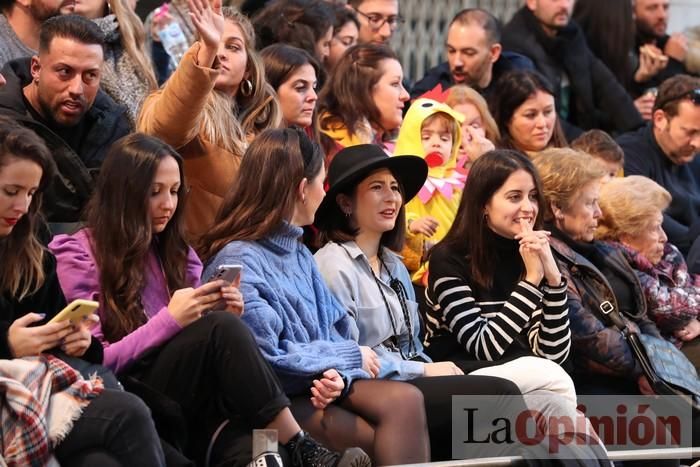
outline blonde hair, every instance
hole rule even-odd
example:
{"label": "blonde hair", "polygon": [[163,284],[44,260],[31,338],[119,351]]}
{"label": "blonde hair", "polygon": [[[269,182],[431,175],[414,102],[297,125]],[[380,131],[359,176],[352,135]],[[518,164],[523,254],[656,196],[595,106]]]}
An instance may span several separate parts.
{"label": "blonde hair", "polygon": [[554,217],[551,211],[551,206],[554,205],[563,210],[567,210],[577,198],[581,189],[590,182],[601,179],[605,175],[605,171],[600,164],[591,164],[591,159],[589,155],[580,151],[568,148],[549,148],[540,152],[533,157],[533,162],[542,178],[543,194],[547,204],[544,213],[545,221],[551,221]]}
{"label": "blonde hair", "polygon": [[475,106],[481,116],[486,138],[495,144],[500,140],[500,133],[497,125],[489,110],[485,99],[475,90],[465,85],[454,85],[448,91],[448,95],[445,103],[453,109],[455,105],[466,104],[470,104]]}
{"label": "blonde hair", "polygon": [[240,90],[233,99],[214,89],[203,110],[200,131],[204,138],[227,151],[242,156],[246,149],[248,139],[252,139],[264,129],[280,127],[282,120],[281,112],[273,90],[266,80],[262,61],[255,49],[255,35],[249,19],[233,6],[222,7],[222,13],[225,19],[239,26],[243,35],[247,57],[247,70],[252,87],[250,95],[244,96]]}
{"label": "blonde hair", "polygon": [[115,15],[119,25],[120,41],[123,48],[136,65],[141,78],[145,80],[150,92],[158,88],[157,80],[154,71],[154,67],[150,57],[150,53],[147,53],[145,45],[146,41],[146,35],[143,23],[132,9],[127,6],[124,0],[110,0],[109,5]]}
{"label": "blonde hair", "polygon": [[628,177],[612,179],[602,186],[600,197],[600,206],[603,214],[599,221],[599,225],[596,234],[596,239],[618,241],[624,235],[637,236],[646,230],[656,214],[663,211],[669,206],[672,197],[668,191],[652,180],[638,175],[628,176]]}

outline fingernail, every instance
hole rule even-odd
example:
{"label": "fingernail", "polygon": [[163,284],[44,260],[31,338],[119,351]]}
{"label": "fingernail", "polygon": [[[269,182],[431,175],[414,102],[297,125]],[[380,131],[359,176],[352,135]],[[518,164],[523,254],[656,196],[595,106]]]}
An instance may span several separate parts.
{"label": "fingernail", "polygon": [[38,314],[42,320],[43,319],[47,316],[46,315],[45,313],[38,313]]}

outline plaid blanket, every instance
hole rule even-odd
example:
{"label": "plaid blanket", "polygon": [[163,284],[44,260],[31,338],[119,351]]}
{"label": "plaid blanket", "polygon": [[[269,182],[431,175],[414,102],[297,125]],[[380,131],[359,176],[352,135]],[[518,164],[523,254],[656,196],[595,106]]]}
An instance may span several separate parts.
{"label": "plaid blanket", "polygon": [[56,461],[52,457],[53,448],[69,433],[75,420],[79,418],[84,407],[103,390],[103,383],[97,376],[85,381],[78,372],[59,359],[50,355],[39,356],[0,361],[0,417],[2,429],[0,454],[8,466],[43,466]]}

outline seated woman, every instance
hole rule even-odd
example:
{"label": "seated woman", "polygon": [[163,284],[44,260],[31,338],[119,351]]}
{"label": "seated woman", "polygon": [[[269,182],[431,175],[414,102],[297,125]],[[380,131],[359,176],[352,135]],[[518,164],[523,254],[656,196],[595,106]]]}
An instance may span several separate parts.
{"label": "seated woman", "polygon": [[[178,403],[191,430],[185,453],[203,463],[208,446],[211,461],[245,466],[251,459],[251,433],[254,428],[278,429],[280,442],[288,448],[296,466],[345,465],[356,459],[368,459],[364,453],[352,451],[343,459],[308,438],[291,415],[289,403],[274,373],[260,353],[250,333],[239,318],[243,311],[243,300],[236,286],[219,280],[200,285],[201,263],[182,235],[186,191],[181,158],[173,148],[155,138],[136,133],[121,139],[110,150],[88,211],[87,227],[72,235],[57,236],[50,245],[58,260],[58,276],[68,298],[90,298],[100,302],[100,323],[92,331],[104,346],[105,364],[120,376],[130,376]],[[217,431],[216,443],[211,448],[210,441]]]}
{"label": "seated woman", "polygon": [[403,71],[397,55],[387,46],[372,44],[359,44],[347,50],[335,66],[319,96],[319,111],[321,131],[335,141],[339,149],[359,144],[375,143],[392,152],[391,141],[403,120],[403,109],[410,97],[403,85]]}
{"label": "seated woman", "polygon": [[462,140],[459,152],[459,161],[463,167],[468,168],[479,157],[489,151],[494,149],[496,144],[500,141],[500,133],[484,98],[475,90],[466,85],[459,84],[449,88],[446,92],[445,104],[465,116],[462,125]]}
{"label": "seated woman", "polygon": [[430,255],[426,298],[430,309],[426,318],[426,352],[432,359],[453,361],[471,375],[486,375],[502,377],[513,381],[525,396],[526,403],[541,412],[557,416],[564,415],[576,420],[576,393],[571,379],[561,365],[567,363],[570,350],[570,334],[566,294],[566,281],[562,278],[549,246],[549,233],[540,229],[543,204],[538,175],[529,159],[521,153],[511,150],[495,150],[483,155],[473,164],[454,223],[443,240],[434,247]]}
{"label": "seated woman", "polygon": [[324,195],[325,172],[321,150],[298,129],[265,131],[254,140],[243,158],[238,183],[233,184],[218,215],[215,227],[203,239],[201,253],[206,262],[203,278],[210,277],[221,264],[239,264],[243,266],[241,286],[246,308],[243,320],[251,329],[265,357],[276,371],[286,392],[293,400],[292,410],[302,426],[324,442],[337,449],[357,444],[368,452],[377,465],[427,462],[430,458],[422,394],[415,387],[401,382],[376,380],[381,364],[372,348],[358,345],[354,339],[355,323],[326,287],[310,252],[300,241],[303,226],[311,224]]}
{"label": "seated woman", "polygon": [[[69,362],[80,360],[101,365],[103,356],[99,342],[90,336],[89,321],[73,324],[69,321],[49,323],[50,319],[67,305],[56,275],[56,259],[43,246],[39,236],[41,218],[39,213],[43,189],[52,178],[55,168],[51,154],[43,142],[36,134],[12,121],[0,117],[0,259],[0,327],[3,331],[0,347],[0,358],[7,364],[13,359],[39,356],[48,352],[67,357]],[[48,413],[50,406],[32,407],[35,411],[27,418],[3,419],[3,447],[0,456],[11,465],[46,465],[52,455],[64,466],[165,466],[164,455],[147,407],[134,395],[117,390],[106,389],[97,381],[82,381],[76,370],[59,363],[48,364],[56,375],[49,393],[53,396],[61,394],[75,403],[61,406],[68,417],[51,423],[52,432],[41,432],[41,426],[33,425],[34,431],[27,430],[31,416]],[[10,391],[3,391],[3,416],[5,412],[5,399],[11,397]],[[23,436],[29,436],[35,444],[23,445]],[[35,381],[39,373],[35,365]],[[3,377],[8,375],[3,365]],[[58,404],[59,396],[51,401]],[[62,440],[58,433],[66,434]]]}
{"label": "seated woman", "polygon": [[526,70],[513,70],[500,77],[496,83],[489,102],[489,107],[501,133],[501,139],[497,147],[518,150],[527,154],[532,155],[549,147],[566,147],[567,143],[555,106],[554,89],[547,79],[536,71]]}
{"label": "seated woman", "polygon": [[[381,360],[379,378],[409,381],[423,392],[430,436],[432,461],[451,459],[452,396],[477,394],[498,396],[520,394],[511,382],[498,378],[482,376],[462,376],[462,371],[452,361],[432,362],[424,352],[420,339],[420,320],[409,274],[399,256],[391,250],[401,250],[405,233],[404,203],[414,197],[425,181],[426,165],[423,159],[415,156],[390,157],[377,145],[359,145],[339,151],[329,168],[329,189],[316,215],[316,224],[327,244],[314,255],[321,275],[343,308],[355,319],[358,329],[358,343],[372,348]],[[432,376],[452,376],[438,379]]]}
{"label": "seated woman", "polygon": [[192,19],[200,38],[186,53],[174,73],[162,88],[146,98],[137,122],[138,130],[157,137],[179,150],[183,155],[191,202],[185,215],[188,238],[195,242],[212,224],[217,210],[228,188],[233,181],[248,141],[264,128],[278,126],[280,121],[279,109],[273,91],[265,80],[263,67],[255,49],[255,38],[250,21],[233,7],[225,7],[215,11],[208,1],[188,0]]}
{"label": "seated woman", "polygon": [[[590,155],[566,148],[545,150],[535,158],[534,162],[542,178],[543,193],[546,200],[545,220],[552,235],[550,241],[559,267],[569,284],[567,292],[571,324],[574,369],[573,374],[578,392],[582,394],[649,394],[653,393],[625,337],[617,328],[606,323],[598,312],[602,303],[608,301],[619,311],[626,324],[636,332],[660,338],[660,331],[647,316],[647,304],[637,275],[620,251],[594,239],[602,213],[598,203],[604,170],[602,166],[590,163]],[[698,445],[698,417],[694,416],[694,445]]]}
{"label": "seated woman", "polygon": [[609,241],[609,244],[620,251],[635,271],[643,289],[649,315],[664,336],[679,344],[696,368],[700,367],[700,322],[697,317],[700,310],[700,276],[688,273],[685,259],[676,247],[669,243],[661,224],[664,210],[670,205],[671,195],[662,187],[652,180],[641,176],[631,176],[612,180],[601,187],[600,204],[602,212],[595,239]]}

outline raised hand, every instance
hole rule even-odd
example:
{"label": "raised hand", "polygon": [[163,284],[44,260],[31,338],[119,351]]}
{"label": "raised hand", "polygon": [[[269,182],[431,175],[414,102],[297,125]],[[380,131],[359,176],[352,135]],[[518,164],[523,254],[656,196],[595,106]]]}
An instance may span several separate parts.
{"label": "raised hand", "polygon": [[[549,241],[551,234],[550,232],[539,230],[534,232],[529,224],[526,220],[521,220],[522,232],[515,237],[520,243],[520,251],[522,256],[524,251],[526,255],[536,254],[541,263],[539,267],[534,263],[534,259],[528,258],[533,263],[532,278],[540,278],[536,283],[528,280],[537,286],[544,276],[549,286],[555,286],[561,284],[561,275],[552,253]],[[527,263],[526,264],[526,275],[528,274]],[[524,262],[526,257],[523,257]]]}
{"label": "raised hand", "polygon": [[476,161],[480,156],[489,151],[495,149],[494,144],[472,127],[467,125],[463,127],[463,140],[461,144],[461,147],[471,162]]}
{"label": "raised hand", "polygon": [[211,5],[209,0],[188,0],[189,10],[189,15],[200,36],[200,40],[204,47],[212,51],[217,51],[224,31],[225,20],[221,11],[221,0],[212,0]]}
{"label": "raised hand", "polygon": [[651,44],[645,44],[639,48],[639,66],[634,75],[634,80],[639,83],[647,81],[657,75],[660,71],[664,69],[668,63],[668,56],[664,55],[660,49]]}

